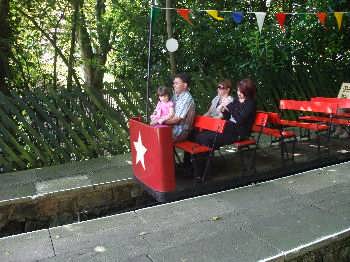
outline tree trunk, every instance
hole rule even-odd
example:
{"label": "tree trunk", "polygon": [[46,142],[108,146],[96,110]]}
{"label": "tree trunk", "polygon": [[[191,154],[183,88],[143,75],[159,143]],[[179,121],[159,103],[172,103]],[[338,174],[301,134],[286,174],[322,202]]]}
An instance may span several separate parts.
{"label": "tree trunk", "polygon": [[[53,83],[54,89],[57,89],[57,60],[58,56],[57,51],[58,50],[54,49],[54,62],[53,60],[54,67],[53,72],[54,70],[53,75]],[[55,45],[57,45],[57,28],[56,26],[53,37],[53,42],[54,40]]]}
{"label": "tree trunk", "polygon": [[72,0],[73,14],[71,25],[71,37],[70,50],[68,62],[68,66],[67,85],[67,89],[71,89],[72,87],[72,74],[74,70],[74,55],[76,44],[77,25],[78,21],[79,11],[79,0]]}
{"label": "tree trunk", "polygon": [[[166,18],[167,32],[168,40],[170,37],[171,39],[173,35],[172,31],[172,28],[171,13],[174,10],[166,9]],[[176,74],[176,70],[175,57],[173,52],[169,52],[170,66],[171,71],[171,75],[174,76]],[[166,8],[171,8],[171,0],[166,0]]]}
{"label": "tree trunk", "polygon": [[[57,89],[57,69],[58,53],[56,48],[54,48],[54,63],[53,61],[54,66],[53,79],[53,83],[54,89]],[[59,26],[61,22],[64,17],[65,11],[63,11],[55,26],[53,38],[54,46],[57,46],[57,35]]]}
{"label": "tree trunk", "polygon": [[[108,21],[104,21],[104,16],[106,7],[105,4],[105,0],[96,0],[95,11],[96,16],[97,32],[97,42],[95,53],[92,48],[92,38],[88,32],[85,20],[85,15],[82,8],[80,8],[79,31],[78,37],[81,49],[81,55],[83,59],[84,77],[85,83],[92,88],[101,90],[103,87],[104,67],[107,59],[107,55],[111,48],[111,42],[109,42],[112,29],[112,25]],[[83,5],[83,1],[81,1],[81,5]]]}
{"label": "tree trunk", "polygon": [[4,92],[5,94],[9,94],[8,80],[9,78],[9,66],[10,44],[10,38],[9,15],[9,0],[0,0],[0,23],[1,27],[0,34],[0,91]]}

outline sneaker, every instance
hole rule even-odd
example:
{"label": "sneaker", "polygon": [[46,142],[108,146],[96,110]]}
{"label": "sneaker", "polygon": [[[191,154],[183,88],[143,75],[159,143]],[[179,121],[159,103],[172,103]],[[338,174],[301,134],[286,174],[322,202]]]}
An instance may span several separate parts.
{"label": "sneaker", "polygon": [[339,135],[343,134],[344,130],[340,127],[338,126],[333,134],[335,136],[339,136]]}
{"label": "sneaker", "polygon": [[339,135],[339,139],[340,138],[344,139],[349,137],[349,136],[348,132],[343,132],[343,133]]}
{"label": "sneaker", "polygon": [[202,179],[202,177],[201,176],[198,176],[194,177],[194,182],[198,184],[203,182]]}

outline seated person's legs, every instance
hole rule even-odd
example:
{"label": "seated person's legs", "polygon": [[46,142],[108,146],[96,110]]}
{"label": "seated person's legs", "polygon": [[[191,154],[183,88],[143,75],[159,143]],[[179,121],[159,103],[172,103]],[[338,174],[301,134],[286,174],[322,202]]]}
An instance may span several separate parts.
{"label": "seated person's legs", "polygon": [[[232,128],[226,128],[224,132],[225,133],[217,133],[209,131],[202,132],[200,133],[195,136],[195,141],[200,144],[203,145],[207,146],[211,148],[219,149],[222,145],[228,145],[234,143],[232,142],[238,139],[238,137],[236,129]],[[208,156],[209,158],[209,153],[203,153],[196,155],[194,168],[195,170],[195,176],[200,177],[203,175],[204,169],[207,162]],[[210,165],[209,168],[210,170]]]}
{"label": "seated person's legs", "polygon": [[[196,178],[200,178],[202,177],[208,160],[209,154],[209,152],[204,152],[206,153],[202,153],[195,155],[194,160],[195,160],[193,164],[194,170],[194,174]],[[195,137],[195,141],[200,144],[203,145],[207,146],[211,148],[214,147],[212,146],[217,147],[214,143],[215,137],[222,136],[221,134],[216,134],[215,132],[207,131],[203,131],[205,132],[198,133]],[[207,164],[210,165],[210,162]]]}

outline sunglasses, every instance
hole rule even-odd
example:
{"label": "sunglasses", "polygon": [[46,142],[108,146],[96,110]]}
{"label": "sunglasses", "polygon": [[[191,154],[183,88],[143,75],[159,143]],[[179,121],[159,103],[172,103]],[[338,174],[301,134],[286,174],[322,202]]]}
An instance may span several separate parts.
{"label": "sunglasses", "polygon": [[227,89],[227,88],[222,85],[218,85],[217,88],[222,90]]}

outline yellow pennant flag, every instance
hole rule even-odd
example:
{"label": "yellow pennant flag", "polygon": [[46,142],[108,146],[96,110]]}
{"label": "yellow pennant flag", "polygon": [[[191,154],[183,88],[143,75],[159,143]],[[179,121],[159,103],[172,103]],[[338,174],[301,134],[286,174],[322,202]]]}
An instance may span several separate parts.
{"label": "yellow pennant flag", "polygon": [[219,17],[219,14],[217,10],[207,10],[206,12],[212,17],[217,20],[219,21],[223,21],[224,19],[223,17]]}
{"label": "yellow pennant flag", "polygon": [[339,30],[341,29],[342,21],[343,16],[344,12],[334,12],[334,15],[337,21],[338,28]]}

